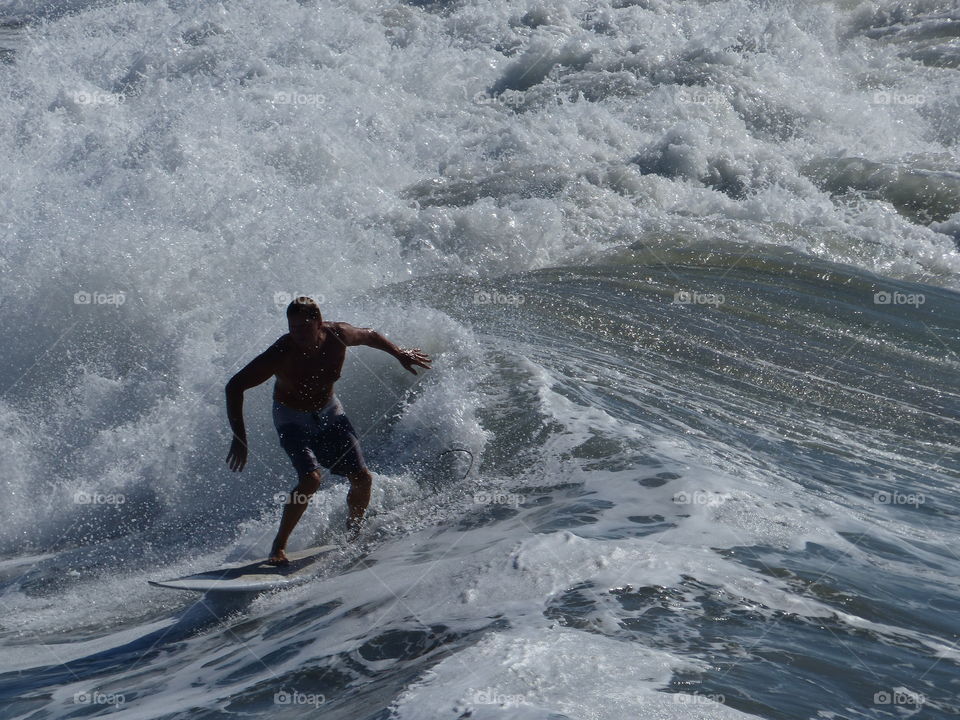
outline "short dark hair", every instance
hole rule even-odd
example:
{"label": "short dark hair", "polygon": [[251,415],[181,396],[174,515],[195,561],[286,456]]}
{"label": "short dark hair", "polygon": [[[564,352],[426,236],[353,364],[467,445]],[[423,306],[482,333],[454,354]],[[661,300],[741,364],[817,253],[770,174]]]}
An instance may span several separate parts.
{"label": "short dark hair", "polygon": [[322,322],[322,317],[320,309],[316,302],[311,298],[304,296],[300,296],[291,301],[286,310],[286,315],[288,319],[296,316],[302,316],[310,320],[315,319]]}

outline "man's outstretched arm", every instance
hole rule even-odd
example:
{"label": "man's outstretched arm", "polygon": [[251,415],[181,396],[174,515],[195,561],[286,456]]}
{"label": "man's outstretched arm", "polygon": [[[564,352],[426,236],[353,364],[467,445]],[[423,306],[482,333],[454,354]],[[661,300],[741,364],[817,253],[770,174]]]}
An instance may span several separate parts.
{"label": "man's outstretched arm", "polygon": [[340,333],[344,343],[348,346],[364,345],[378,349],[388,353],[395,357],[407,370],[416,375],[418,373],[413,369],[413,365],[429,369],[431,360],[429,356],[418,348],[409,349],[398,347],[381,334],[369,328],[358,328],[346,323],[338,323]]}
{"label": "man's outstretched arm", "polygon": [[278,354],[275,344],[249,363],[229,380],[225,388],[228,419],[233,433],[233,440],[226,461],[231,470],[239,472],[245,467],[248,454],[247,442],[243,412],[243,395],[246,390],[263,383],[276,373],[278,358]]}

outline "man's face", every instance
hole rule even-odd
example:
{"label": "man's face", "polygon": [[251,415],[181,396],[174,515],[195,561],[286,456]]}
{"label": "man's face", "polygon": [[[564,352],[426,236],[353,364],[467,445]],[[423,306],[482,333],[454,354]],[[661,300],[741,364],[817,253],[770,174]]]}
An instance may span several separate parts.
{"label": "man's face", "polygon": [[309,319],[302,316],[294,316],[288,319],[289,334],[296,345],[305,349],[316,347],[319,343],[321,335],[321,321],[318,319]]}

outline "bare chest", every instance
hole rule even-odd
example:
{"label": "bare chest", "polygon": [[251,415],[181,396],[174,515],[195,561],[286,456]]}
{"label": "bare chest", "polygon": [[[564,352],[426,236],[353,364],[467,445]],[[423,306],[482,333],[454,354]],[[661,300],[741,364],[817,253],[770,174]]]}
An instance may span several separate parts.
{"label": "bare chest", "polygon": [[331,385],[339,379],[345,358],[346,348],[340,343],[327,342],[323,344],[319,350],[309,354],[294,350],[288,353],[282,360],[276,374],[278,383],[290,389],[320,388]]}

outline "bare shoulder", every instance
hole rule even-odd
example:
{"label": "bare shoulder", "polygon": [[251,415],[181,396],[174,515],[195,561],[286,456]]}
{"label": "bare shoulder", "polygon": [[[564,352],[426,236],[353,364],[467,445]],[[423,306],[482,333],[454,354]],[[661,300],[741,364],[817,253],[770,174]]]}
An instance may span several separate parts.
{"label": "bare shoulder", "polygon": [[359,328],[345,322],[331,322],[329,325],[332,332],[347,346],[351,346],[365,343],[371,331],[369,328]]}
{"label": "bare shoulder", "polygon": [[229,384],[230,386],[243,390],[251,388],[264,382],[277,372],[281,364],[282,352],[280,348],[283,344],[284,338],[280,338],[266,350],[253,359],[238,372],[234,375]]}

